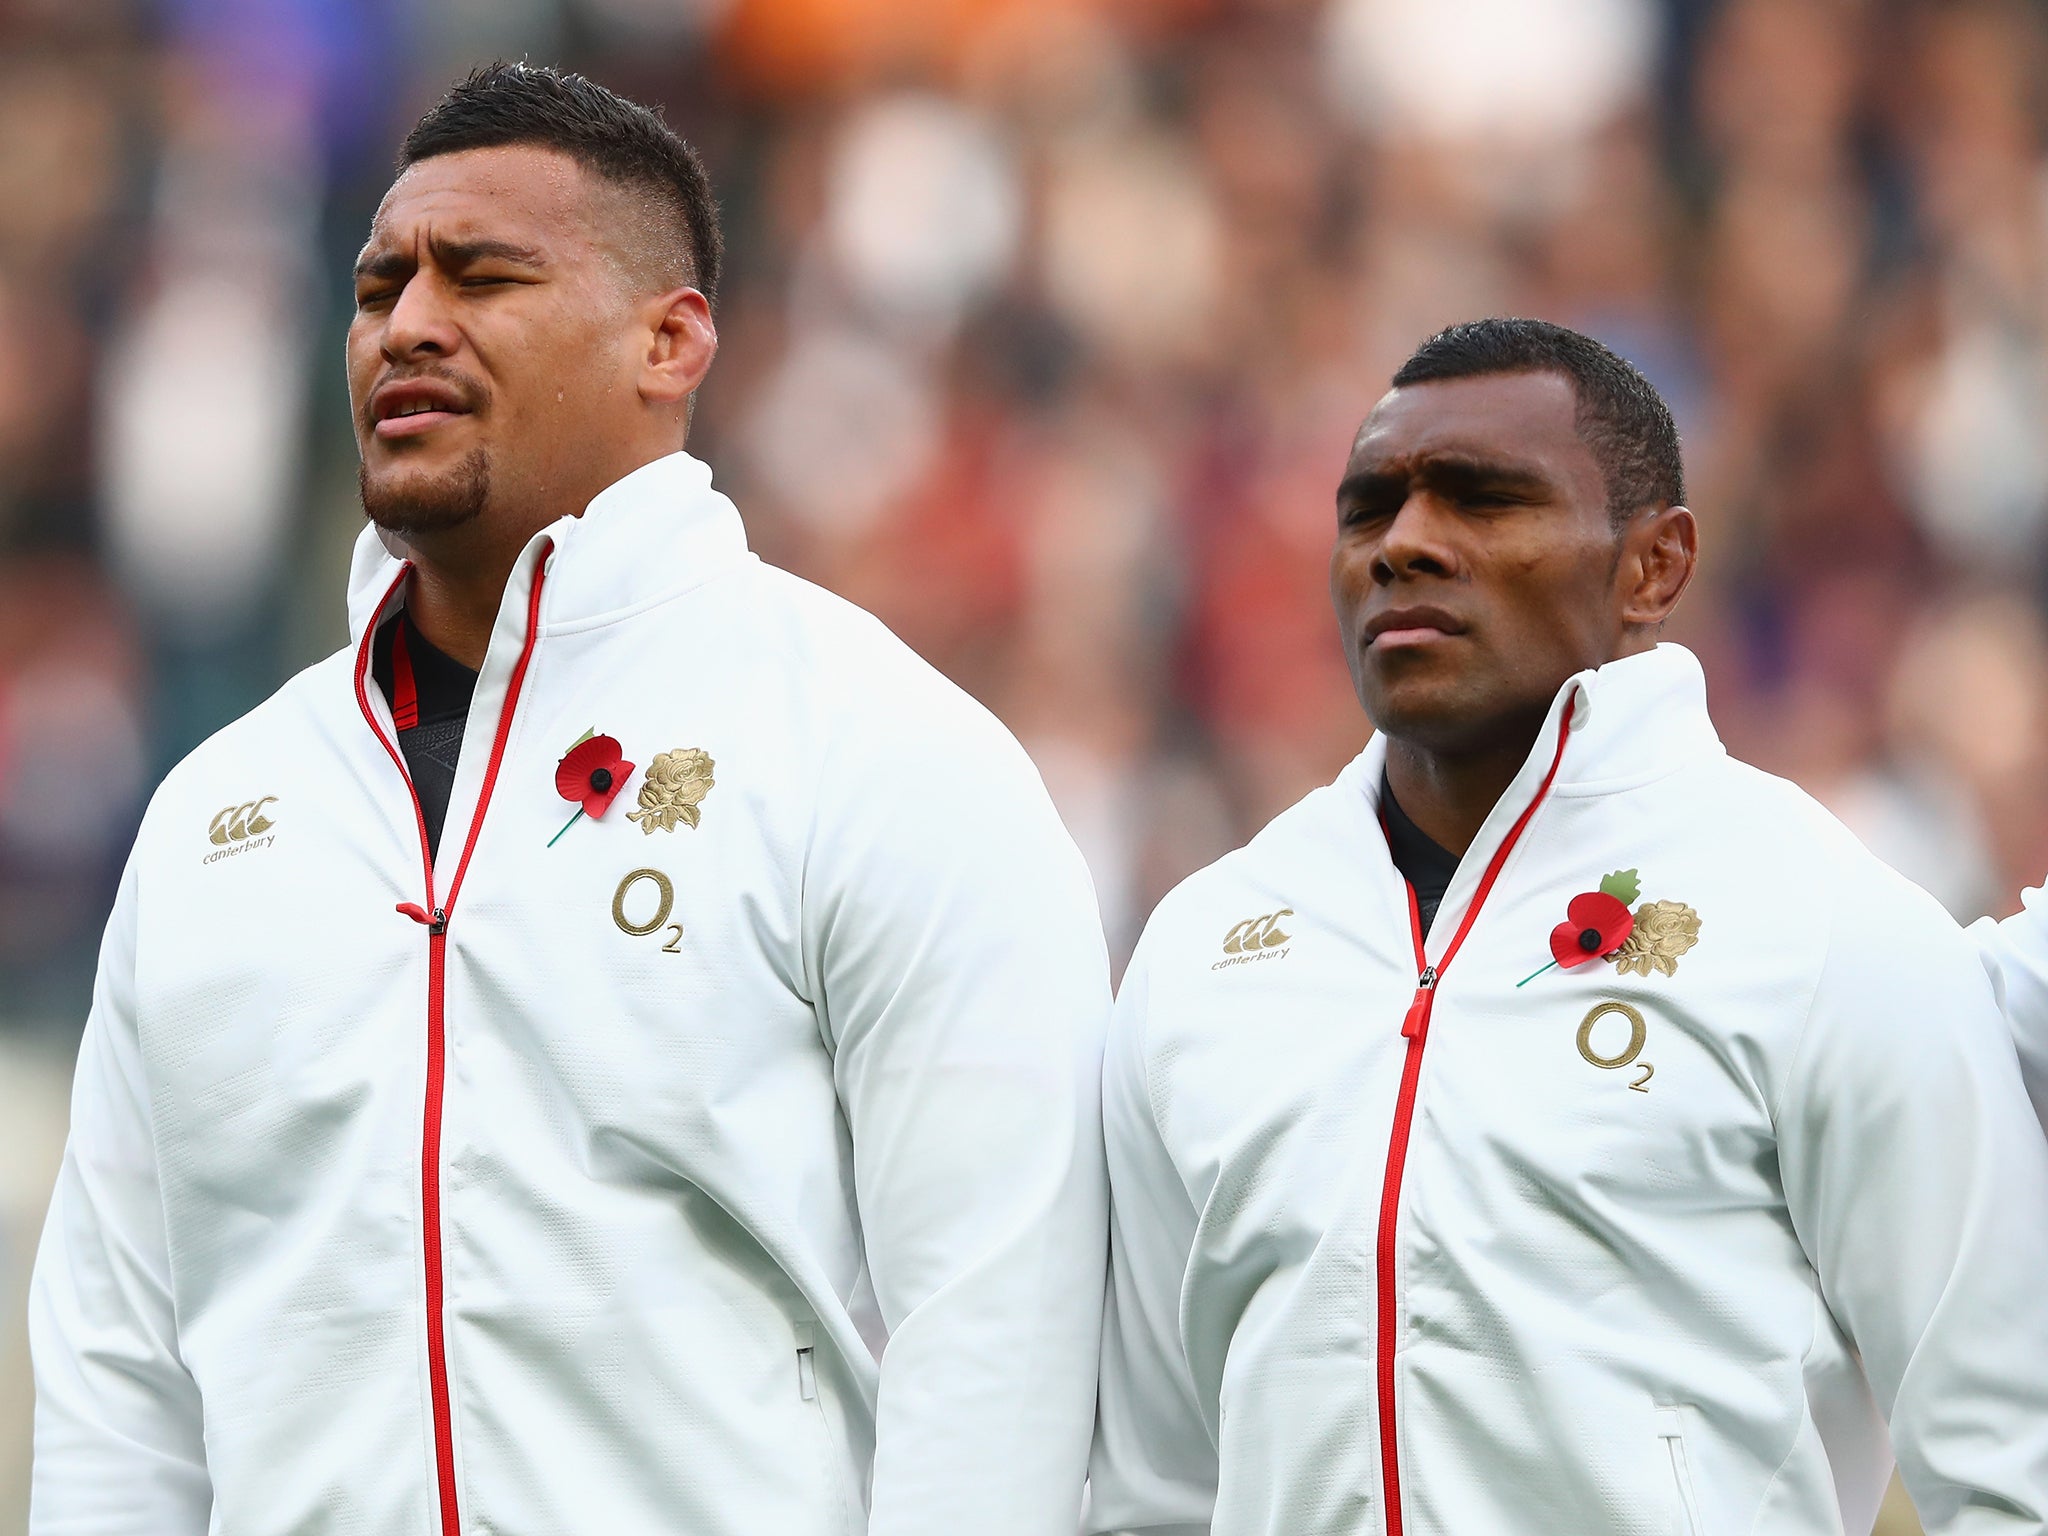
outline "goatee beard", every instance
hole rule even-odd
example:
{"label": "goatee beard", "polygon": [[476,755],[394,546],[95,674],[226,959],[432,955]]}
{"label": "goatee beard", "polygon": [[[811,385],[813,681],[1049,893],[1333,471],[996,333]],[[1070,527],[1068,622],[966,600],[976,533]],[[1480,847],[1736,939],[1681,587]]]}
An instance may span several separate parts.
{"label": "goatee beard", "polygon": [[488,502],[490,487],[489,463],[481,446],[472,450],[449,473],[431,480],[410,479],[400,487],[374,486],[361,463],[358,469],[359,494],[366,515],[377,527],[401,537],[452,529],[480,517]]}

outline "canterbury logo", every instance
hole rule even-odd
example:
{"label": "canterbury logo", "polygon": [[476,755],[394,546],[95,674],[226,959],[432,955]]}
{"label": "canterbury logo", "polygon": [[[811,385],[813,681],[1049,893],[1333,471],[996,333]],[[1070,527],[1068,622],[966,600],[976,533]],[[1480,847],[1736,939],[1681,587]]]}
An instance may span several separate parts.
{"label": "canterbury logo", "polygon": [[1292,909],[1283,909],[1277,912],[1244,920],[1233,926],[1228,932],[1222,946],[1224,953],[1232,955],[1279,947],[1290,942],[1290,935],[1280,929],[1279,919],[1294,916]]}
{"label": "canterbury logo", "polygon": [[275,819],[264,814],[265,807],[275,803],[278,797],[267,796],[260,799],[223,809],[214,816],[209,828],[209,842],[223,847],[266,832],[275,824]]}

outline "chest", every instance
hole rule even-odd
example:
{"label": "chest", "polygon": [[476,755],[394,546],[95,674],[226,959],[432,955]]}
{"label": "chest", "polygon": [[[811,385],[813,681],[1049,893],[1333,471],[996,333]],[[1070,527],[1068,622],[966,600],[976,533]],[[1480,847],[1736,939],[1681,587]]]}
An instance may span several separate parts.
{"label": "chest", "polygon": [[[505,733],[480,813],[476,751],[495,747],[494,732],[471,730],[429,889],[411,792],[366,722],[339,712],[322,723],[322,750],[257,750],[218,782],[183,789],[191,808],[164,806],[142,896],[137,1015],[156,1099],[173,1122],[219,1130],[191,1155],[225,1164],[274,1157],[282,1137],[321,1140],[328,1154],[371,1125],[396,1131],[417,1116],[433,1050],[442,1052],[452,1117],[487,1132],[494,1102],[573,1141],[620,1127],[704,1125],[759,1084],[830,1098],[830,1060],[816,1023],[802,949],[801,862],[810,827],[807,746],[786,713],[734,684],[679,668],[669,688],[649,690],[645,668],[614,685],[600,657],[555,657],[542,649]],[[591,730],[620,740],[624,788],[598,818],[585,815],[556,788],[559,759]],[[262,804],[212,842],[212,801]],[[396,910],[406,904],[448,913],[444,936]]]}
{"label": "chest", "polygon": [[[1619,857],[1569,858],[1569,843],[1536,841],[1493,891],[1434,986],[1420,1033],[1403,1034],[1418,994],[1418,966],[1403,886],[1389,870],[1385,881],[1267,893],[1287,942],[1248,951],[1229,914],[1218,911],[1213,956],[1177,955],[1148,1019],[1148,1060],[1168,1146],[1219,1247],[1262,1250],[1273,1269],[1304,1261],[1336,1233],[1372,1245],[1391,1163],[1398,1163],[1407,1211],[1436,1200],[1469,1228],[1506,1234],[1569,1265],[1588,1201],[1624,1222],[1686,1222],[1707,1205],[1765,1211],[1780,1205],[1770,1107],[1808,1002],[1806,956],[1726,871],[1685,855],[1644,859],[1631,897],[1632,941],[1613,957],[1555,966],[1549,940],[1575,894],[1596,889]],[[1462,916],[1455,891],[1425,946],[1430,964],[1440,960]]]}

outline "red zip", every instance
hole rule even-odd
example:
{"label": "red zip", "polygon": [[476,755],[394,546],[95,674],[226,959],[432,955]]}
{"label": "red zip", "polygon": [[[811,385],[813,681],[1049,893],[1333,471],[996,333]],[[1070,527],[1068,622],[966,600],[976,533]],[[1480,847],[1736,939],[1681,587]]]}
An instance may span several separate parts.
{"label": "red zip", "polygon": [[1395,1349],[1399,1322],[1396,1288],[1396,1246],[1401,1190],[1423,1055],[1437,987],[1466,938],[1505,863],[1555,778],[1569,733],[1572,710],[1569,704],[1560,727],[1555,756],[1533,799],[1515,821],[1487,865],[1476,891],[1440,960],[1433,967],[1427,960],[1418,902],[1412,883],[1405,882],[1419,982],[1400,1029],[1407,1045],[1387,1157],[1377,1235],[1377,1381],[1386,1536],[1403,1536],[1395,1410],[1396,1392]]}
{"label": "red zip", "polygon": [[[360,646],[355,681],[357,700],[366,721],[394,762],[413,802],[424,873],[426,904],[399,903],[396,910],[428,928],[427,1067],[422,1127],[421,1184],[427,1339],[442,1536],[460,1536],[460,1519],[452,1446],[452,1411],[445,1352],[439,1165],[445,1077],[445,988],[447,927],[501,768],[518,699],[537,639],[539,607],[551,541],[543,542],[530,593],[524,645],[508,682],[475,813],[444,904],[435,903],[433,858],[422,807],[398,747],[380,728],[369,704],[366,684],[375,630],[373,623]],[[382,612],[412,570],[408,562],[375,611]]]}

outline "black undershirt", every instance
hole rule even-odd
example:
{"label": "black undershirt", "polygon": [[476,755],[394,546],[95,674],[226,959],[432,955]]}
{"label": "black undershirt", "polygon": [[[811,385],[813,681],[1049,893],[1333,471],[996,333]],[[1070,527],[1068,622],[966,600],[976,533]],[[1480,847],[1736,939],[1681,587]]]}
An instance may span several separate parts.
{"label": "black undershirt", "polygon": [[1383,771],[1381,797],[1388,840],[1394,865],[1413,887],[1423,930],[1427,933],[1458,866],[1459,857],[1441,846],[1415,825],[1398,804]]}
{"label": "black undershirt", "polygon": [[[415,627],[407,623],[406,647],[413,674],[418,708],[416,725],[398,732],[398,739],[426,826],[430,855],[436,855],[451,795],[466,721],[478,674],[426,642]],[[398,625],[407,622],[402,612],[380,628],[373,645],[372,670],[388,701],[394,701],[393,639]]]}

